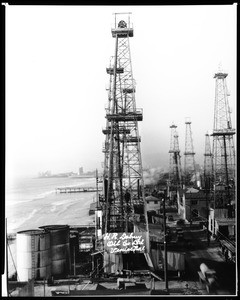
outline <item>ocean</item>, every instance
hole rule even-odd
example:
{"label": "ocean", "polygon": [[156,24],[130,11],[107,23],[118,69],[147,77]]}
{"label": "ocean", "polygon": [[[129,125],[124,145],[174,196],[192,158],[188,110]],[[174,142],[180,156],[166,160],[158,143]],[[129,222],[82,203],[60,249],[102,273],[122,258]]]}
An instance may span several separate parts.
{"label": "ocean", "polygon": [[[96,178],[72,178],[24,178],[6,179],[5,196],[5,215],[7,219],[7,234],[17,233],[18,231],[36,229],[40,226],[47,225],[94,225],[94,215],[89,216],[89,212],[90,204],[96,200],[96,192],[70,193],[56,193],[55,188],[69,186],[96,187]],[[9,275],[13,274],[15,269],[16,247],[15,242],[10,242],[8,247]]]}
{"label": "ocean", "polygon": [[96,201],[96,192],[72,193],[56,193],[55,189],[58,187],[71,186],[94,187],[96,186],[96,182],[95,178],[19,178],[9,181],[7,179],[6,186],[5,213],[7,220],[7,233],[15,233],[22,230],[34,229],[44,225],[62,224],[75,225],[87,225],[93,223],[93,217],[88,215],[91,202]]}

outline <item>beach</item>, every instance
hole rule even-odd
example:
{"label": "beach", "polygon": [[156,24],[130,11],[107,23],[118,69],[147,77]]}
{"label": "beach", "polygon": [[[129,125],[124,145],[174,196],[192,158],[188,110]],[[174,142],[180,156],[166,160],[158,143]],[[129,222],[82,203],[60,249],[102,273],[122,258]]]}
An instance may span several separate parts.
{"label": "beach", "polygon": [[[71,186],[94,187],[96,186],[96,178],[71,178],[67,177],[65,178],[17,178],[10,180],[6,180],[5,214],[7,221],[7,234],[15,234],[19,231],[33,229],[37,229],[39,226],[65,224],[70,225],[94,225],[94,215],[89,216],[89,212],[90,204],[96,200],[96,192],[68,193],[56,193],[56,188],[60,187]],[[13,274],[16,262],[16,245],[15,241],[10,241],[8,249],[9,275]]]}

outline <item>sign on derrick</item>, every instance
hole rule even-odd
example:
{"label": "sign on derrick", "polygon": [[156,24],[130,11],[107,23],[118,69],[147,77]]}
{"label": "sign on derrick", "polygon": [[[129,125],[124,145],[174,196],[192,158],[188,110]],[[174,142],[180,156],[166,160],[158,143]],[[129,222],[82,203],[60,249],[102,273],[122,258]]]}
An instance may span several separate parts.
{"label": "sign on derrick", "polygon": [[126,253],[133,252],[142,253],[146,252],[146,232],[136,233],[130,232],[132,233],[108,233],[104,234],[103,238],[104,240],[104,249],[109,253]]}

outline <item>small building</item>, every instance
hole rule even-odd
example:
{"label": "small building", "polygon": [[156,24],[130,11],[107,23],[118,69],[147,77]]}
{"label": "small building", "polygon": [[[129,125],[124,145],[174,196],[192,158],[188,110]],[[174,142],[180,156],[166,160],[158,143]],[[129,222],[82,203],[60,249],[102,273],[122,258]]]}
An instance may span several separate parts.
{"label": "small building", "polygon": [[78,238],[79,252],[90,252],[94,250],[95,240],[96,229],[95,226],[83,226],[81,227],[79,226],[76,228],[78,232]]}
{"label": "small building", "polygon": [[151,195],[146,197],[145,196],[146,203],[146,207],[147,211],[156,211],[156,213],[160,213],[160,209],[162,201],[162,199],[160,199]]}
{"label": "small building", "polygon": [[202,221],[206,219],[207,218],[208,210],[208,202],[205,191],[201,190],[191,187],[192,188],[187,188],[180,191],[180,195],[179,210],[178,208],[179,213],[183,219],[185,219],[189,221],[198,221],[196,220]]}
{"label": "small building", "polygon": [[185,196],[186,218],[188,221],[201,220],[201,221],[206,220],[208,212],[208,202],[207,200],[205,191],[192,188],[190,188],[186,191]]}
{"label": "small building", "polygon": [[216,209],[210,208],[209,215],[209,228],[208,228],[211,233],[220,239],[230,238],[231,239],[235,239],[235,231],[236,221],[234,217],[229,219],[228,214],[228,209],[226,208],[220,208]]}
{"label": "small building", "polygon": [[93,250],[94,246],[93,236],[87,235],[80,235],[79,238],[79,251],[82,252],[88,252]]}

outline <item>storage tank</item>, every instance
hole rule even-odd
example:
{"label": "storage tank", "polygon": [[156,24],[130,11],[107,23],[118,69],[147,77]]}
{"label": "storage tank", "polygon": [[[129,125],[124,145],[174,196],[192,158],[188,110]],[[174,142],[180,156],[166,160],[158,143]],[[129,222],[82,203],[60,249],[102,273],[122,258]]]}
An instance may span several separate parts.
{"label": "storage tank", "polygon": [[50,233],[51,256],[52,265],[51,266],[51,272],[53,276],[58,277],[63,277],[68,275],[70,271],[70,246],[69,241],[70,243],[69,232],[69,226],[67,225],[46,225],[48,226],[44,226],[38,227],[45,231]]}
{"label": "storage tank", "polygon": [[51,275],[51,257],[50,238],[50,234],[42,230],[36,229],[31,230],[17,232],[16,238],[17,252],[17,272],[19,281],[27,281],[32,278],[37,279],[49,278]]}

